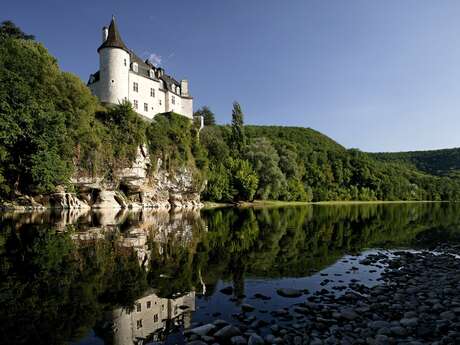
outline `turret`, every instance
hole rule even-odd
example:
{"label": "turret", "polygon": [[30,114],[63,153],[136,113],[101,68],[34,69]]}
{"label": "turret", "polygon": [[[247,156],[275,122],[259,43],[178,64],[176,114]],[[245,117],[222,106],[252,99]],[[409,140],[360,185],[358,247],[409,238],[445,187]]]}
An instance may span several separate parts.
{"label": "turret", "polygon": [[128,97],[129,87],[130,52],[122,40],[115,23],[115,19],[113,16],[111,22],[108,28],[103,28],[103,41],[98,50],[100,58],[100,74],[99,97],[102,103],[118,104]]}

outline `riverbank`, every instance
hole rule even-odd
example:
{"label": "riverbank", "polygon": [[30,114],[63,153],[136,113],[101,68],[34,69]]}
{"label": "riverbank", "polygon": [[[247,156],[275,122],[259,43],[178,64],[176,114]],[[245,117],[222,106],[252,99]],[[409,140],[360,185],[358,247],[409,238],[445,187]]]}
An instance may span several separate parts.
{"label": "riverbank", "polygon": [[[391,201],[318,201],[314,202],[288,201],[266,200],[255,200],[251,202],[241,202],[234,204],[224,204],[210,202],[208,203],[213,206],[209,208],[226,207],[230,207],[234,206],[242,208],[274,207],[296,206],[315,205],[355,205],[378,204],[395,204],[418,203],[430,203],[449,202],[453,201],[433,201],[429,200],[419,201],[407,201],[403,200]],[[205,209],[208,202],[205,202]]]}
{"label": "riverbank", "polygon": [[[449,246],[444,245],[438,247],[433,251],[398,251],[391,253],[383,253],[371,254],[359,261],[359,265],[379,269],[384,268],[377,285],[369,287],[357,282],[352,282],[342,289],[328,277],[323,277],[325,288],[312,294],[303,290],[286,289],[277,292],[286,298],[286,306],[290,299],[305,295],[304,301],[270,312],[272,320],[268,321],[255,317],[256,309],[249,304],[241,304],[241,313],[234,315],[235,322],[231,324],[221,320],[216,320],[212,323],[195,327],[185,333],[190,344],[201,345],[214,343],[240,345],[287,344],[345,344],[366,344],[375,345],[398,344],[460,344],[460,264],[460,245]],[[262,294],[257,298],[268,298]]]}

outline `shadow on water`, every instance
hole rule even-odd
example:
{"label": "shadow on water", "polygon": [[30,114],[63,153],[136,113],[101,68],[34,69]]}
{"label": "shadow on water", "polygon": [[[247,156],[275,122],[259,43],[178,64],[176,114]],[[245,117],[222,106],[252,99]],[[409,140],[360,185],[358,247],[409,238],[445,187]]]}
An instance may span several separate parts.
{"label": "shadow on water", "polygon": [[419,247],[435,243],[441,238],[445,241],[459,241],[460,205],[447,203],[427,203],[423,204],[396,204],[313,206],[257,209],[224,209],[182,212],[168,212],[112,210],[89,212],[75,210],[59,212],[17,213],[0,213],[0,333],[2,343],[18,344],[37,343],[57,344],[84,339],[84,343],[131,344],[148,340],[161,341],[168,338],[180,343],[180,330],[190,326],[193,318],[209,321],[213,317],[197,309],[196,299],[202,307],[213,301],[222,302],[224,297],[218,290],[224,282],[231,282],[236,296],[242,301],[249,282],[260,284],[268,292],[277,281],[308,277],[332,265],[346,254],[357,254],[367,248]]}

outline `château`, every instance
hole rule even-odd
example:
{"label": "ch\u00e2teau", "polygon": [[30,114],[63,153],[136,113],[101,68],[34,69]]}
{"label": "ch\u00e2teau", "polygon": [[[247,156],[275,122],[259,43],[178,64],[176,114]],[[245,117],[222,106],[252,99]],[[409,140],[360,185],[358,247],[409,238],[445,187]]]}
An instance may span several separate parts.
{"label": "ch\u00e2teau", "polygon": [[118,104],[126,100],[130,102],[137,113],[149,119],[160,113],[173,112],[183,115],[191,119],[193,118],[193,99],[189,92],[188,80],[183,80],[179,82],[171,76],[167,75],[163,68],[155,66],[147,60],[143,60],[125,45],[117,28],[114,17],[112,17],[109,27],[102,27],[102,43],[97,50],[99,54],[99,71],[90,75],[88,86],[94,95],[98,97],[103,104]]}

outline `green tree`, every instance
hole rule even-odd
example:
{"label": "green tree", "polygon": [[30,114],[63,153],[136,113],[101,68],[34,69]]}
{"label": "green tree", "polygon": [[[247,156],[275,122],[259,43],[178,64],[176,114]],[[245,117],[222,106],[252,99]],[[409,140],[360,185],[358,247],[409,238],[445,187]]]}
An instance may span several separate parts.
{"label": "green tree", "polygon": [[33,40],[36,38],[32,35],[30,35],[26,34],[10,20],[5,20],[7,21],[3,21],[0,25],[0,38],[13,38],[20,39]]}
{"label": "green tree", "polygon": [[233,104],[232,117],[231,130],[232,128],[231,141],[231,146],[233,150],[234,154],[241,154],[246,146],[246,138],[244,128],[244,116],[239,103],[235,101]]}
{"label": "green tree", "polygon": [[202,116],[204,120],[204,125],[207,126],[212,126],[216,124],[215,118],[215,114],[212,112],[208,106],[204,106],[202,107],[193,113],[194,116]]}
{"label": "green tree", "polygon": [[280,159],[277,152],[271,144],[269,140],[265,138],[257,138],[248,145],[244,156],[251,164],[259,179],[258,187],[256,195],[258,198],[265,199],[278,199],[281,195],[286,193],[287,187],[286,177],[278,166]]}
{"label": "green tree", "polygon": [[250,163],[246,160],[238,159],[239,158],[234,159],[230,158],[229,165],[232,172],[232,184],[235,191],[234,199],[237,201],[247,200],[248,201],[252,201],[256,193],[259,179],[256,173],[252,168]]}

